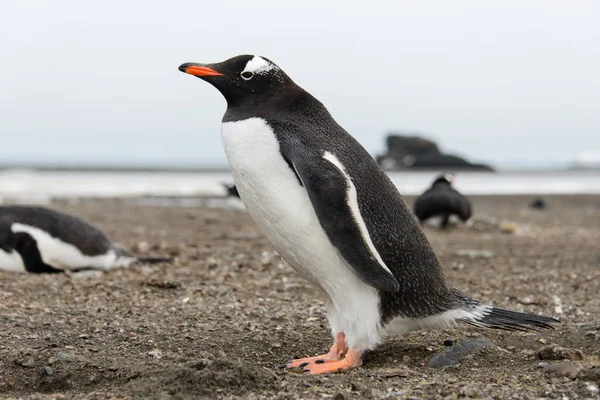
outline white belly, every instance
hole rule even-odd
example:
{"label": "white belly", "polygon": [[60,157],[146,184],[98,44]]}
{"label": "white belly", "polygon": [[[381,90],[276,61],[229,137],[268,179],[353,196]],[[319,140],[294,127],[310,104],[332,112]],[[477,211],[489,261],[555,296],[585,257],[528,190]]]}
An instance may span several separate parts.
{"label": "white belly", "polygon": [[36,241],[43,262],[56,269],[65,270],[72,270],[80,268],[109,269],[116,266],[117,256],[114,250],[110,250],[103,254],[92,256],[85,255],[76,247],[50,235],[46,232],[36,227],[24,224],[14,223],[11,227],[12,232],[25,232],[32,236]]}
{"label": "white belly", "polygon": [[354,274],[333,246],[320,224],[307,193],[279,152],[279,145],[273,132],[263,119],[252,118],[243,121],[222,123],[222,140],[240,196],[250,214],[279,253],[296,271],[321,288],[328,296],[329,318],[333,331],[346,331],[349,342],[365,343],[365,347],[372,347],[371,342],[379,340],[378,332],[379,327],[378,296],[376,290],[360,281]]}
{"label": "white belly", "polygon": [[23,261],[20,255],[15,251],[7,252],[0,248],[0,271],[21,272],[26,272]]}

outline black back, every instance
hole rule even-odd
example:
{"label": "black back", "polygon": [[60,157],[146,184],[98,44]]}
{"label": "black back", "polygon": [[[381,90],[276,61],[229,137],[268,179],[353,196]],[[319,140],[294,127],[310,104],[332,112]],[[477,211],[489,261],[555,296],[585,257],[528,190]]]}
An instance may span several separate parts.
{"label": "black back", "polygon": [[10,226],[14,223],[19,223],[32,226],[47,232],[51,236],[59,239],[64,242],[75,246],[84,254],[90,256],[104,254],[109,250],[113,248],[111,243],[107,236],[101,231],[82,220],[73,216],[43,207],[21,206],[0,206],[0,228],[3,232],[0,235],[0,241],[3,237],[9,240],[12,233]]}
{"label": "black back", "polygon": [[414,211],[421,222],[436,216],[444,216],[457,215],[462,221],[466,221],[471,217],[472,213],[470,204],[468,200],[451,186],[451,183],[443,177],[438,177],[429,189],[428,189],[415,200],[414,207]]}

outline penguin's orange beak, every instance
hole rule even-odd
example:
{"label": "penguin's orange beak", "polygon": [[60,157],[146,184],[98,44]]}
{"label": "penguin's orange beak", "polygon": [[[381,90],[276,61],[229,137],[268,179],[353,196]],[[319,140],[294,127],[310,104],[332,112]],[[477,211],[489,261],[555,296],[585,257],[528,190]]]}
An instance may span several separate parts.
{"label": "penguin's orange beak", "polygon": [[201,77],[206,76],[222,76],[223,74],[211,68],[203,66],[198,64],[190,63],[183,63],[179,68],[179,70],[188,74]]}

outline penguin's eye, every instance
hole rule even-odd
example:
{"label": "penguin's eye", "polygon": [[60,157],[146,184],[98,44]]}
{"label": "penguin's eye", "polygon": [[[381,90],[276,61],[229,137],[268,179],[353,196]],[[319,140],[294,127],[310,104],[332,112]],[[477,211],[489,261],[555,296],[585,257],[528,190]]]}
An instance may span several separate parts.
{"label": "penguin's eye", "polygon": [[241,77],[245,80],[249,80],[255,75],[250,71],[245,71],[241,73]]}

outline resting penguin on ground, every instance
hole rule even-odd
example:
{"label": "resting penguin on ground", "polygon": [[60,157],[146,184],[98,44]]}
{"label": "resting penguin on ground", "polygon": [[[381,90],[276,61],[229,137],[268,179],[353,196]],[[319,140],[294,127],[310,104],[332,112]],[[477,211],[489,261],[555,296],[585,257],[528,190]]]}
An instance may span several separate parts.
{"label": "resting penguin on ground", "polygon": [[336,122],[321,103],[293,82],[277,65],[264,57],[243,55],[215,64],[184,63],[179,69],[209,82],[223,94],[228,103],[221,129],[223,143],[240,196],[248,211],[283,258],[298,272],[318,287],[325,297],[334,344],[326,355],[290,361],[286,367],[297,367],[314,374],[347,370],[361,365],[364,352],[379,345],[385,336],[428,327],[448,327],[462,321],[476,326],[515,330],[549,328],[556,319],[500,309],[486,305],[464,294],[445,281],[441,265],[413,214],[391,181],[366,150]]}
{"label": "resting penguin on ground", "polygon": [[472,213],[470,204],[467,198],[466,198],[452,187],[452,183],[455,178],[455,174],[444,174],[437,177],[429,189],[428,189],[416,199],[414,206],[414,211],[421,223],[433,217],[441,217],[441,229],[448,227],[450,217],[454,215],[458,216],[464,223],[470,218]]}
{"label": "resting penguin on ground", "polygon": [[150,263],[169,261],[169,258],[138,258],[127,254],[122,250],[114,246],[102,231],[75,217],[56,211],[41,207],[17,206],[0,206],[0,270],[17,272],[48,273],[89,269],[105,270],[117,267],[125,267],[137,262]]}

